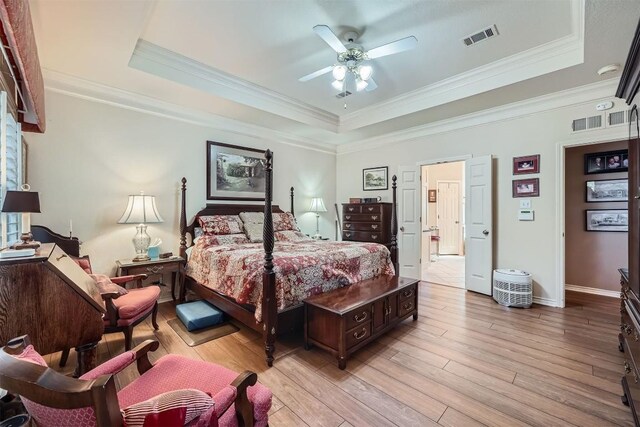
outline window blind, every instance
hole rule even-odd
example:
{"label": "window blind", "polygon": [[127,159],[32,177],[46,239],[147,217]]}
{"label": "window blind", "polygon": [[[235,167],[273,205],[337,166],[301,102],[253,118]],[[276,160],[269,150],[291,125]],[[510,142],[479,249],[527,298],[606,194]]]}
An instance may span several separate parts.
{"label": "window blind", "polygon": [[[3,203],[7,190],[18,190],[22,184],[22,153],[21,126],[8,111],[7,96],[7,92],[0,92],[0,207]],[[0,216],[1,221],[0,232],[0,247],[4,247],[18,240],[20,235],[20,214],[12,213],[8,214],[2,213]]]}

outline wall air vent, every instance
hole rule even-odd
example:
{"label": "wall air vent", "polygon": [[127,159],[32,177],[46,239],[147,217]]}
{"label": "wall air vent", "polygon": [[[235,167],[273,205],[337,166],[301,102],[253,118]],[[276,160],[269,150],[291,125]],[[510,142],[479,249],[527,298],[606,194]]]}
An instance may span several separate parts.
{"label": "wall air vent", "polygon": [[627,110],[612,112],[607,115],[607,126],[612,127],[610,126],[614,126],[623,125],[629,123],[631,116],[631,109]]}
{"label": "wall air vent", "polygon": [[350,91],[343,91],[336,95],[336,97],[340,99],[340,98],[344,98],[352,94]]}
{"label": "wall air vent", "polygon": [[583,118],[573,120],[572,124],[572,128],[573,132],[583,131],[591,129],[600,128],[602,127],[602,117],[603,116],[599,115]]}
{"label": "wall air vent", "polygon": [[479,42],[495,36],[499,35],[496,25],[493,25],[476,33],[463,38],[463,42],[466,46],[470,46]]}

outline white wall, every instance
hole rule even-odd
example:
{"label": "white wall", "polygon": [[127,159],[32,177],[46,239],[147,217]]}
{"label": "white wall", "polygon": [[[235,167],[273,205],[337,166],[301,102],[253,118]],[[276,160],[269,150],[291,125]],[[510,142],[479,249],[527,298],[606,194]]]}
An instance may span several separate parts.
{"label": "white wall", "polygon": [[[575,106],[562,108],[512,119],[464,128],[385,145],[361,151],[339,153],[337,159],[337,200],[346,200],[350,197],[363,197],[361,182],[361,172],[363,168],[388,164],[390,177],[397,172],[398,166],[417,165],[424,161],[470,155],[475,156],[494,155],[494,235],[495,249],[494,262],[496,268],[516,268],[531,272],[534,280],[534,295],[538,301],[549,304],[559,304],[557,271],[563,261],[556,243],[561,232],[557,227],[558,209],[556,160],[560,151],[558,147],[561,142],[569,140],[579,143],[584,140],[611,140],[626,135],[626,128],[621,128],[589,131],[582,134],[570,135],[572,119],[596,114],[595,101]],[[533,154],[541,154],[541,174],[527,176],[540,177],[540,197],[532,198],[532,207],[535,211],[535,222],[521,222],[517,221],[518,199],[512,198],[512,157]],[[385,201],[391,201],[391,185],[389,190],[365,196],[382,196]],[[620,260],[620,265],[626,265],[627,259]],[[614,100],[617,105],[622,106],[621,100]]]}
{"label": "white wall", "polygon": [[28,179],[34,191],[40,192],[42,214],[33,214],[32,223],[45,225],[62,234],[68,234],[69,220],[73,219],[73,233],[82,240],[81,254],[90,254],[95,272],[113,274],[115,259],[132,258],[135,253],[131,240],[136,226],[116,224],[126,205],[128,195],[143,191],[154,196],[165,223],[149,225],[148,232],[152,238],[159,237],[163,240],[162,251],[179,252],[179,184],[184,175],[187,179],[187,213],[188,219],[206,204],[206,141],[210,140],[274,151],[274,203],[289,210],[289,187],[296,187],[296,216],[303,232],[315,234],[315,215],[307,212],[311,197],[323,197],[329,211],[321,215],[320,230],[324,236],[334,236],[334,216],[332,206],[335,202],[335,155],[226,132],[47,91],[47,131],[44,135],[26,134],[29,147]]}

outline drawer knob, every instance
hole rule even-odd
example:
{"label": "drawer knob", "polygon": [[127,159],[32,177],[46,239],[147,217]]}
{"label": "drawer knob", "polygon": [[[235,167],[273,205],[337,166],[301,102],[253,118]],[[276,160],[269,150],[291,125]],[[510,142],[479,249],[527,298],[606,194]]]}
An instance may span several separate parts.
{"label": "drawer knob", "polygon": [[624,363],[624,370],[625,374],[627,374],[631,372],[631,368],[628,362],[626,360]]}
{"label": "drawer knob", "polygon": [[376,219],[377,221],[378,217],[377,215],[373,215],[372,214],[371,219],[375,221]]}
{"label": "drawer knob", "polygon": [[355,314],[353,318],[354,318],[355,321],[359,323],[367,319],[367,312],[365,311],[363,311],[361,315]]}
{"label": "drawer knob", "polygon": [[372,233],[371,237],[373,240],[377,240],[378,236],[379,235],[373,234]]}
{"label": "drawer knob", "polygon": [[156,274],[163,270],[163,266],[154,266],[152,267],[147,267],[146,270],[151,273]]}
{"label": "drawer knob", "polygon": [[375,209],[373,207],[368,207],[369,212],[371,212]]}
{"label": "drawer knob", "polygon": [[351,228],[351,224],[349,223],[345,223],[345,227],[347,228]]}
{"label": "drawer knob", "polygon": [[345,217],[348,221],[351,217],[350,215],[346,215]]}
{"label": "drawer knob", "polygon": [[375,230],[376,228],[377,230],[378,226],[377,224],[373,224],[372,223],[371,228]]}
{"label": "drawer knob", "polygon": [[354,332],[353,335],[356,340],[359,340],[365,337],[367,333],[366,328],[361,328],[363,329],[359,332]]}
{"label": "drawer knob", "polygon": [[620,327],[621,331],[622,332],[630,336],[633,330],[633,329],[630,325],[626,324],[622,324]]}
{"label": "drawer knob", "polygon": [[402,296],[405,297],[411,297],[409,296],[413,295],[413,289],[409,289],[411,290],[406,290],[402,292]]}
{"label": "drawer knob", "polygon": [[402,308],[405,310],[409,310],[413,308],[413,302],[409,302],[402,305],[404,306]]}
{"label": "drawer knob", "polygon": [[345,233],[346,237],[351,237],[351,233],[347,233],[349,232]]}
{"label": "drawer knob", "polygon": [[350,207],[348,208],[350,212],[353,212],[354,210],[354,208],[352,207]]}

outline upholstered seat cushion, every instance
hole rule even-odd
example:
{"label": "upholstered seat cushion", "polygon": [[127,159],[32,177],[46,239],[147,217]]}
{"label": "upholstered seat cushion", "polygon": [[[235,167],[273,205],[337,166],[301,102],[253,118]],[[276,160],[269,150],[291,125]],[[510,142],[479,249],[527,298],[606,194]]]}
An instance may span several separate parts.
{"label": "upholstered seat cushion", "polygon": [[[126,407],[148,399],[156,395],[173,390],[190,388],[197,389],[214,396],[228,385],[237,377],[237,373],[221,366],[176,355],[168,355],[158,359],[153,368],[118,393],[118,397],[121,407]],[[254,420],[256,426],[266,426],[268,417],[268,412],[271,406],[272,394],[270,390],[259,383],[248,388],[248,396],[254,407]],[[236,425],[235,408],[233,404],[229,409],[220,419],[220,425]]]}
{"label": "upholstered seat cushion", "polygon": [[118,315],[121,320],[128,319],[130,320],[136,319],[141,315],[147,313],[154,305],[160,294],[160,288],[157,286],[148,286],[142,288],[130,289],[127,294],[113,300],[114,304],[118,310]]}

